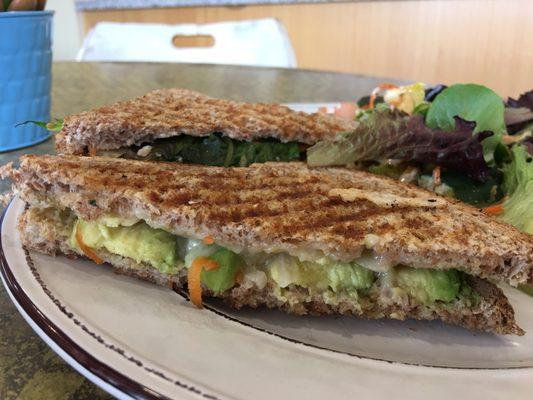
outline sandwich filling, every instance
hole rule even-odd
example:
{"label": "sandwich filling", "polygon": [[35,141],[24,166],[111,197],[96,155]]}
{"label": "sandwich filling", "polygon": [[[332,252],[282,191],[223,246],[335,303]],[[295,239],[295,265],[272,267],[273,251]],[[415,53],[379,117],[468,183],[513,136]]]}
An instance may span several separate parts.
{"label": "sandwich filling", "polygon": [[392,303],[429,305],[436,302],[451,303],[457,299],[466,300],[474,306],[480,297],[466,282],[464,273],[454,270],[416,269],[401,265],[391,265],[368,253],[353,262],[343,262],[326,257],[316,258],[291,255],[287,253],[251,253],[244,250],[238,253],[215,243],[211,238],[198,239],[180,237],[160,229],[152,228],[142,220],[105,217],[95,221],[74,220],[69,242],[70,247],[85,254],[91,258],[97,257],[91,251],[105,250],[113,254],[132,259],[141,265],[147,265],[164,274],[179,275],[188,272],[190,291],[192,275],[197,270],[198,284],[216,294],[223,292],[237,285],[254,285],[261,290],[268,285],[280,301],[290,301],[291,288],[298,287],[305,289],[310,296],[321,294],[327,303],[336,304],[346,298],[361,303],[373,292],[378,293],[383,301]]}
{"label": "sandwich filling", "polygon": [[149,144],[143,144],[113,151],[101,151],[98,155],[105,155],[118,156],[123,158],[150,161],[182,162],[186,163],[230,167],[234,166],[246,167],[253,163],[262,163],[272,161],[279,161],[284,162],[300,160],[305,154],[305,149],[299,143],[293,142],[284,143],[274,139],[269,139],[257,141],[241,141],[225,137],[220,134],[212,134],[204,137],[182,135],[165,139],[159,139]]}

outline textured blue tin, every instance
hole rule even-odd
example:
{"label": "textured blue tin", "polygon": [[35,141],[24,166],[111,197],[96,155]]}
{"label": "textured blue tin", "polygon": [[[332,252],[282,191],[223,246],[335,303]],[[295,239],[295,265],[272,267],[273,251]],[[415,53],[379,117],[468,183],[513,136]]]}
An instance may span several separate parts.
{"label": "textured blue tin", "polygon": [[52,11],[18,11],[16,12],[0,12],[0,151],[12,150],[38,143],[48,138],[50,134],[47,130],[32,124],[26,124],[14,127],[19,123],[29,120],[44,121],[50,121],[50,97],[52,49]]}

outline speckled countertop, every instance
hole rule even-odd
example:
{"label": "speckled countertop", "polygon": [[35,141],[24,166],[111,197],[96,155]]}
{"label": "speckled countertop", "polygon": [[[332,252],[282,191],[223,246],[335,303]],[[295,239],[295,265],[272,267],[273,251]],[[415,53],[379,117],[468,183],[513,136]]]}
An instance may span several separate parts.
{"label": "speckled countertop", "polygon": [[[352,100],[370,92],[382,79],[345,74],[283,69],[275,69],[212,65],[121,63],[114,64],[86,63],[57,63],[53,65],[52,116],[60,117],[106,103],[141,95],[152,89],[168,87],[180,87],[197,90],[215,96],[246,101],[275,102],[322,102]],[[37,400],[54,399],[107,399],[111,397],[84,378],[64,362],[35,334],[18,313],[8,297],[4,287],[0,285],[0,399],[33,399]],[[53,142],[51,138],[42,144],[17,151],[0,154],[0,164],[17,159],[21,153],[48,153],[53,151]],[[7,190],[9,184],[4,182],[0,184],[0,192]]]}

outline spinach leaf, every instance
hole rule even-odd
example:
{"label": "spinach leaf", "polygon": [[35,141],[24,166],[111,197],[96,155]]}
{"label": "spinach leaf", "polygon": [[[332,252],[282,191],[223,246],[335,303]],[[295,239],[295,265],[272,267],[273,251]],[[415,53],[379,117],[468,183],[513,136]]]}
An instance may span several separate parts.
{"label": "spinach leaf", "polygon": [[247,142],[235,141],[235,145],[234,156],[233,154],[231,165],[247,166],[253,163],[262,163],[270,161],[285,161],[298,160],[300,155],[299,145],[296,143],[283,143],[272,140],[267,141],[257,142]]}
{"label": "spinach leaf", "polygon": [[413,114],[419,114],[423,116],[425,118],[429,109],[430,105],[431,104],[425,101],[415,107],[413,111]]}
{"label": "spinach leaf", "polygon": [[461,173],[449,170],[441,172],[441,181],[451,187],[453,190],[455,198],[469,204],[479,207],[483,207],[501,200],[503,193],[501,186],[501,177],[497,170],[492,169],[485,182],[480,182],[468,177]]}
{"label": "spinach leaf", "polygon": [[504,104],[502,99],[493,91],[481,85],[473,84],[457,84],[444,89],[441,93],[437,95],[429,108],[426,117],[426,123],[434,129],[438,128],[447,131],[453,131],[456,127],[455,117],[459,117],[464,120],[477,123],[473,134],[485,131],[490,131],[494,133],[493,135],[484,139],[482,143],[485,161],[489,162],[493,161],[495,148],[501,141],[501,137],[506,131],[504,119]]}
{"label": "spinach leaf", "polygon": [[175,161],[215,166],[247,166],[253,163],[262,163],[270,161],[289,161],[298,160],[300,156],[299,143],[282,143],[275,140],[268,140],[253,142],[245,142],[232,139],[215,134],[205,137],[196,137],[184,135],[172,138],[159,140],[151,144],[152,148],[149,154],[143,158],[129,152],[128,157],[154,161]]}

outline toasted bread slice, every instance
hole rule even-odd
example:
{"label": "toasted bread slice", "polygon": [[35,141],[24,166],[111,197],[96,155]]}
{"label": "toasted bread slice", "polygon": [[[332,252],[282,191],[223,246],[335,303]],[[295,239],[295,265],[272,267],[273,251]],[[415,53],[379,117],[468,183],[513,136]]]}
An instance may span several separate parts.
{"label": "toasted bread slice", "polygon": [[[230,289],[216,295],[204,287],[205,294],[222,298],[232,307],[239,308],[247,306],[255,308],[263,306],[281,309],[290,313],[301,315],[309,314],[316,315],[331,314],[352,315],[372,319],[383,318],[431,320],[438,319],[450,324],[459,325],[469,329],[485,331],[500,334],[511,334],[524,335],[523,331],[515,322],[513,309],[500,289],[490,282],[479,278],[471,277],[467,283],[480,295],[475,305],[467,298],[459,296],[452,304],[439,302],[427,305],[404,303],[392,303],[378,291],[374,291],[360,301],[347,296],[337,303],[333,303],[322,293],[310,293],[307,289],[292,285],[285,291],[283,299],[275,295],[275,283],[270,280],[261,288],[252,282],[244,281]],[[83,253],[69,246],[68,241],[73,222],[56,211],[28,208],[19,221],[19,228],[23,244],[29,249],[52,255],[65,255],[72,258],[84,257]],[[177,289],[187,289],[186,270],[174,275],[165,274],[148,265],[101,249],[96,251],[100,258],[112,266],[116,272]]]}
{"label": "toasted bread slice", "polygon": [[370,251],[394,265],[402,264],[417,268],[458,269],[470,275],[511,283],[533,283],[533,237],[497,220],[492,219],[473,207],[437,196],[433,193],[383,177],[363,172],[336,168],[310,169],[303,163],[277,163],[257,164],[247,168],[224,168],[168,163],[152,163],[111,158],[64,156],[23,156],[19,170],[11,170],[15,192],[31,205],[72,210],[82,219],[93,220],[108,214],[143,220],[149,225],[180,236],[200,238],[210,236],[220,245],[231,249],[270,253],[285,252],[295,256],[319,258],[325,256],[341,261],[355,261],[364,252]]}
{"label": "toasted bread slice", "polygon": [[332,136],[339,132],[353,129],[356,122],[321,113],[310,114],[294,111],[285,106],[274,104],[251,104],[213,98],[193,91],[182,89],[163,89],[152,91],[144,96],[102,107],[65,118],[62,130],[56,136],[56,149],[58,154],[94,154],[100,150],[112,150],[139,144],[152,142],[157,139],[172,137],[181,135],[204,136],[217,132],[234,139],[248,141],[265,138],[274,138],[284,142],[298,142],[306,144],[312,144]]}

